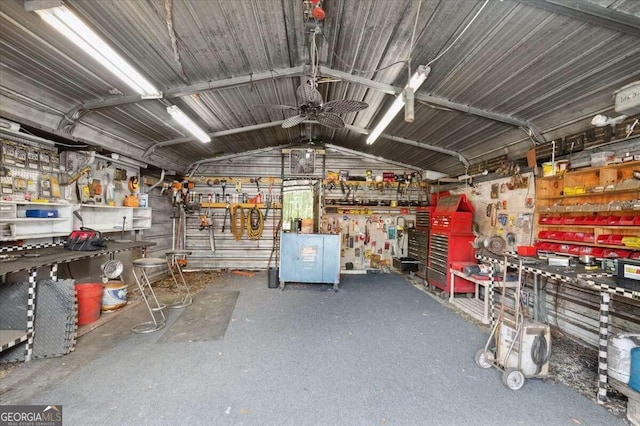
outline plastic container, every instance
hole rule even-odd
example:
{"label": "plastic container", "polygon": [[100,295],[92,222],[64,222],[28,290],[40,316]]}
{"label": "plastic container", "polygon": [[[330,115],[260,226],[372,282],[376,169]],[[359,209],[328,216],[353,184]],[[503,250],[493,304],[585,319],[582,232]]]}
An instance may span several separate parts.
{"label": "plastic container", "polygon": [[127,286],[120,281],[110,281],[105,284],[102,296],[101,309],[103,311],[108,311],[115,310],[125,305],[127,301],[126,299],[127,295]]}
{"label": "plastic container", "polygon": [[590,163],[592,167],[598,167],[606,165],[608,161],[612,161],[614,159],[615,151],[601,151],[596,153],[591,154],[590,159]]}
{"label": "plastic container", "polygon": [[640,347],[637,347],[631,350],[630,374],[629,381],[629,387],[636,391],[640,391]]}
{"label": "plastic container", "polygon": [[301,233],[305,234],[309,234],[313,233],[313,219],[302,219],[301,222]]}
{"label": "plastic container", "polygon": [[631,350],[636,347],[640,346],[640,335],[616,334],[608,338],[607,361],[607,372],[609,376],[623,383],[628,383],[630,376]]}
{"label": "plastic container", "polygon": [[75,289],[77,294],[78,306],[78,316],[77,321],[78,325],[84,325],[89,324],[95,321],[100,317],[102,296],[103,294],[103,287],[102,283],[87,283],[83,284],[76,284]]}
{"label": "plastic container", "polygon": [[569,165],[569,161],[567,160],[558,160],[556,163],[556,168],[557,172],[561,173],[567,170]]}
{"label": "plastic container", "polygon": [[25,216],[29,218],[57,218],[58,216],[58,210],[35,209],[30,209],[25,211]]}
{"label": "plastic container", "polygon": [[517,249],[517,254],[520,256],[532,257],[537,255],[537,248],[534,246],[518,246]]}
{"label": "plastic container", "polygon": [[278,288],[279,284],[279,268],[269,267],[268,270],[268,288]]}
{"label": "plastic container", "polygon": [[555,167],[553,162],[544,162],[546,163],[542,163],[542,172],[544,177],[551,176],[555,175]]}

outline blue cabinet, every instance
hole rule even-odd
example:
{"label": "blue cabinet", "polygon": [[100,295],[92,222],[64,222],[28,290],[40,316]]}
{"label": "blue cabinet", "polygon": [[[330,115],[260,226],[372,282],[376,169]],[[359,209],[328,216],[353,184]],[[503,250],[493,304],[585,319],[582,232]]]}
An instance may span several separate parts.
{"label": "blue cabinet", "polygon": [[333,290],[337,290],[340,277],[340,236],[332,234],[309,234],[283,233],[281,237],[280,254],[280,265],[279,278],[282,289],[286,282],[315,283],[327,283],[335,285]]}

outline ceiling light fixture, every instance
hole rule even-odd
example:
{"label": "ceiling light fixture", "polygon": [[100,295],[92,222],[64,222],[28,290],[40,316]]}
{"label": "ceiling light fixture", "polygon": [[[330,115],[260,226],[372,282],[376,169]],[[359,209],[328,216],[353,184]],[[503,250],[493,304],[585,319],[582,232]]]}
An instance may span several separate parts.
{"label": "ceiling light fixture", "polygon": [[416,72],[413,75],[401,94],[397,95],[395,100],[377,125],[367,138],[366,143],[369,145],[373,144],[384,130],[405,105],[405,99],[410,98],[412,99],[415,92],[426,80],[430,71],[429,67],[420,66]]}
{"label": "ceiling light fixture", "polygon": [[162,97],[162,93],[138,72],[123,58],[104,42],[101,38],[70,10],[65,5],[55,7],[35,10],[40,17],[101,64],[144,98],[150,98],[157,99]]}
{"label": "ceiling light fixture", "polygon": [[628,117],[626,115],[622,115],[617,117],[611,118],[601,114],[597,114],[599,115],[594,116],[592,120],[591,119],[591,124],[596,127],[605,127],[607,124],[613,127]]}
{"label": "ceiling light fixture", "polygon": [[204,143],[207,143],[211,141],[211,137],[203,130],[193,121],[176,105],[171,106],[167,107],[167,111],[173,118],[176,121],[187,131],[200,141]]}

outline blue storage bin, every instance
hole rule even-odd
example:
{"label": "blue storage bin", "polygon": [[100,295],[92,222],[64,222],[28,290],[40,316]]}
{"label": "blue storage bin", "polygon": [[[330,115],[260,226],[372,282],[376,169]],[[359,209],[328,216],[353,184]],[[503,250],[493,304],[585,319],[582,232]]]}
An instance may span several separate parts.
{"label": "blue storage bin", "polygon": [[636,391],[640,392],[640,347],[634,347],[631,351],[630,376],[628,386]]}
{"label": "blue storage bin", "polygon": [[58,216],[58,212],[57,210],[35,209],[28,209],[30,210],[26,210],[26,217],[33,218],[57,218]]}

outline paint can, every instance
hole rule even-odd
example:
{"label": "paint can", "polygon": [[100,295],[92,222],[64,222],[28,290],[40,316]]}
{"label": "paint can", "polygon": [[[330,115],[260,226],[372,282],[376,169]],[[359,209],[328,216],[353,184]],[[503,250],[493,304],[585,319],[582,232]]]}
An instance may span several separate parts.
{"label": "paint can", "polygon": [[640,336],[624,334],[616,334],[608,338],[607,359],[607,374],[611,377],[623,383],[628,383],[630,375],[630,368],[631,358],[630,351],[640,345]]}
{"label": "paint can", "polygon": [[542,163],[542,171],[543,177],[546,177],[555,175],[555,167],[554,162],[546,162]]}
{"label": "paint can", "polygon": [[108,311],[115,310],[125,305],[126,305],[127,290],[127,286],[120,281],[108,281],[104,286],[102,297],[102,311]]}

